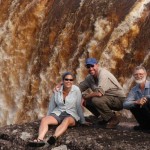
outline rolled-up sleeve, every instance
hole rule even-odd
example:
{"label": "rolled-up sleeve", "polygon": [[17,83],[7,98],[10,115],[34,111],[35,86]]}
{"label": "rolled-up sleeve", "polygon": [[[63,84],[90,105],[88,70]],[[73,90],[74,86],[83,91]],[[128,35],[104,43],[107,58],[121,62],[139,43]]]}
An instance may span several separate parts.
{"label": "rolled-up sleeve", "polygon": [[128,95],[128,96],[125,100],[123,104],[123,108],[128,109],[130,109],[134,107],[135,106],[134,102],[135,104],[135,92],[132,90],[131,90]]}
{"label": "rolled-up sleeve", "polygon": [[99,77],[98,90],[100,92],[104,95],[105,94],[105,90],[106,92],[109,88],[108,77],[104,74]]}
{"label": "rolled-up sleeve", "polygon": [[98,79],[99,77],[98,84],[98,91],[102,93],[101,94],[105,95],[105,92],[111,89],[117,88],[119,87],[115,87],[117,86],[113,83],[113,79],[114,80],[117,82],[114,76],[107,70],[103,68],[103,70],[102,68],[99,72],[99,76]]}
{"label": "rolled-up sleeve", "polygon": [[81,123],[85,123],[85,120],[82,107],[81,106],[81,93],[79,89],[77,92],[77,96],[76,94],[77,98],[76,104],[77,106],[77,111],[79,118],[80,116],[80,121]]}
{"label": "rolled-up sleeve", "polygon": [[86,78],[84,81],[80,82],[79,87],[81,91],[82,92],[83,92],[89,88],[88,81],[87,83]]}

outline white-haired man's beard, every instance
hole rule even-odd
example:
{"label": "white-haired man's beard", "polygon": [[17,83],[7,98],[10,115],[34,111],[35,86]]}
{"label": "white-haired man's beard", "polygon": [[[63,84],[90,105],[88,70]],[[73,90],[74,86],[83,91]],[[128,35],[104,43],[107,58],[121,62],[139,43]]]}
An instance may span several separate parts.
{"label": "white-haired man's beard", "polygon": [[146,76],[144,76],[144,77],[140,79],[135,79],[134,77],[135,82],[138,84],[144,83],[146,80]]}

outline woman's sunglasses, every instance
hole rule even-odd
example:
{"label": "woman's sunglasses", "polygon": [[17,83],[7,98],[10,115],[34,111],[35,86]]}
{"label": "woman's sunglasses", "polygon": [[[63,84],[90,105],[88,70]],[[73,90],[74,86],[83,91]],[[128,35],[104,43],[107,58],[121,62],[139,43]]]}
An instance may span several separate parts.
{"label": "woman's sunglasses", "polygon": [[68,81],[73,81],[73,79],[64,78],[66,79],[63,80]]}

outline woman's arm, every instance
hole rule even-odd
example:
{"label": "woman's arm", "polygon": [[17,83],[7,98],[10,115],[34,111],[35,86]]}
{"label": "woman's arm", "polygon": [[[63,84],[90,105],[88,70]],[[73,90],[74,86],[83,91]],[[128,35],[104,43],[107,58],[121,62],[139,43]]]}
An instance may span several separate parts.
{"label": "woman's arm", "polygon": [[83,125],[85,122],[85,120],[82,107],[81,105],[81,101],[82,97],[80,90],[78,90],[77,93],[76,97],[77,96],[76,106],[77,104],[77,112],[80,118],[80,121]]}
{"label": "woman's arm", "polygon": [[49,107],[48,110],[47,115],[51,115],[49,114],[54,110],[56,106],[55,99],[55,94],[54,92],[51,98],[49,103]]}

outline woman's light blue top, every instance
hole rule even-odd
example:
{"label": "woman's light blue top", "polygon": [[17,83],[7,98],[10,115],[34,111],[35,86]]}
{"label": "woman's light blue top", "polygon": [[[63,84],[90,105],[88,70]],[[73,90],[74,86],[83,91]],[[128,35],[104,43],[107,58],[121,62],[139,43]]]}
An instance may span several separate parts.
{"label": "woman's light blue top", "polygon": [[50,101],[49,107],[47,115],[50,115],[52,113],[56,114],[58,117],[61,113],[61,112],[65,111],[69,114],[73,116],[76,120],[76,121],[80,121],[81,123],[85,123],[85,119],[83,113],[83,111],[81,105],[81,100],[82,98],[80,89],[76,86],[74,85],[73,84],[69,93],[66,97],[65,99],[65,103],[64,104],[63,95],[63,86],[61,86],[60,90],[54,92]]}

